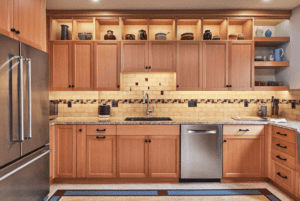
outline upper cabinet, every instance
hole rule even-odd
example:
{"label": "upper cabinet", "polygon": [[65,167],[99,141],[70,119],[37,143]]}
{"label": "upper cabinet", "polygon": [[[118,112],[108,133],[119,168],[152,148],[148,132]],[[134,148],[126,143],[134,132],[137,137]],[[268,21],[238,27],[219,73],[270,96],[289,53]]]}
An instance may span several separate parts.
{"label": "upper cabinet", "polygon": [[106,90],[115,91],[120,90],[120,42],[112,41],[106,41],[108,42],[101,41],[97,41],[99,42],[94,42],[94,90]]}
{"label": "upper cabinet", "polygon": [[176,74],[177,90],[202,90],[202,42],[195,42],[189,41],[183,42],[183,41],[177,43],[177,72]]}
{"label": "upper cabinet", "polygon": [[29,45],[41,50],[45,51],[46,37],[46,29],[45,31],[46,23],[46,13],[45,0],[2,0],[0,3],[0,16],[1,18],[0,33],[6,35],[15,39],[21,42]]}
{"label": "upper cabinet", "polygon": [[218,91],[223,90],[227,91],[228,89],[227,84],[228,86],[228,52],[229,54],[228,47],[228,42],[220,41],[210,41],[208,42],[204,42],[203,45],[203,90],[216,90]]}
{"label": "upper cabinet", "polygon": [[243,91],[247,91],[252,90],[253,84],[254,68],[253,64],[254,60],[254,46],[253,41],[231,41],[230,43],[229,70],[229,85],[230,90]]}

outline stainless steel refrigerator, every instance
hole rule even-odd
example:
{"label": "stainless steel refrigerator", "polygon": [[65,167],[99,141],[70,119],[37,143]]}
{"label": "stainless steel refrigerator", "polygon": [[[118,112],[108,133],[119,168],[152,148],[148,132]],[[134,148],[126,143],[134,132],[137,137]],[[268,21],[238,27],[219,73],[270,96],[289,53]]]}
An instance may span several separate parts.
{"label": "stainless steel refrigerator", "polygon": [[17,201],[41,201],[49,194],[49,151],[49,116],[49,69],[48,54],[32,47],[0,34],[0,200]]}

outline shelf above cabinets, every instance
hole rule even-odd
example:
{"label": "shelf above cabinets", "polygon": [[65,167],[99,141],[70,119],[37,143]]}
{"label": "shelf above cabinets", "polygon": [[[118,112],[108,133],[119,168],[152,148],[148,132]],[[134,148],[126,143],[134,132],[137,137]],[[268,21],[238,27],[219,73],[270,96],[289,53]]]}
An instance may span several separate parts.
{"label": "shelf above cabinets", "polygon": [[254,89],[254,91],[288,91],[290,87],[288,86],[255,86]]}
{"label": "shelf above cabinets", "polygon": [[265,46],[270,47],[280,45],[284,43],[290,42],[290,37],[254,37],[255,45],[257,47]]}
{"label": "shelf above cabinets", "polygon": [[260,69],[264,69],[277,68],[286,67],[290,66],[290,62],[288,61],[255,61],[254,64],[255,68]]}

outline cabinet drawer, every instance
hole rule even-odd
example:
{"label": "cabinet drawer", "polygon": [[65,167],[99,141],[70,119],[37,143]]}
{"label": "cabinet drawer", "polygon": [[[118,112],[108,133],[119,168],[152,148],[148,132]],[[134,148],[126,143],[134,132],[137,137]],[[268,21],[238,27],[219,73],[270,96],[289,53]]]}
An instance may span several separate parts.
{"label": "cabinet drawer", "polygon": [[292,193],[296,192],[295,191],[295,181],[296,177],[295,175],[295,171],[281,164],[276,162],[277,161],[272,160],[271,169],[271,179],[279,185],[286,189],[288,191]]}
{"label": "cabinet drawer", "polygon": [[87,135],[116,135],[116,125],[88,125],[87,128]]}
{"label": "cabinet drawer", "polygon": [[273,148],[279,151],[283,152],[292,156],[295,157],[296,153],[296,145],[293,143],[289,142],[273,137],[272,138],[272,148]]}
{"label": "cabinet drawer", "polygon": [[294,170],[295,170],[295,157],[293,157],[289,155],[275,149],[272,149],[271,155],[273,160],[274,160],[279,163],[284,165]]}
{"label": "cabinet drawer", "polygon": [[223,135],[252,135],[256,136],[260,135],[264,135],[264,125],[224,125],[223,128]]}
{"label": "cabinet drawer", "polygon": [[117,125],[117,135],[179,135],[180,131],[180,126],[178,125]]}
{"label": "cabinet drawer", "polygon": [[281,128],[277,127],[273,127],[272,134],[272,136],[277,138],[282,139],[289,142],[296,143],[296,132],[291,130]]}

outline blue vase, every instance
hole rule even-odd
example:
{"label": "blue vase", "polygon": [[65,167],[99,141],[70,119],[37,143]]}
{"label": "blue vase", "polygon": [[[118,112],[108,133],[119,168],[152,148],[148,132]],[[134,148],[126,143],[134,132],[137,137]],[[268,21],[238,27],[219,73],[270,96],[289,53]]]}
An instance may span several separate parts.
{"label": "blue vase", "polygon": [[265,33],[266,38],[267,37],[271,37],[272,36],[272,32],[268,29]]}

